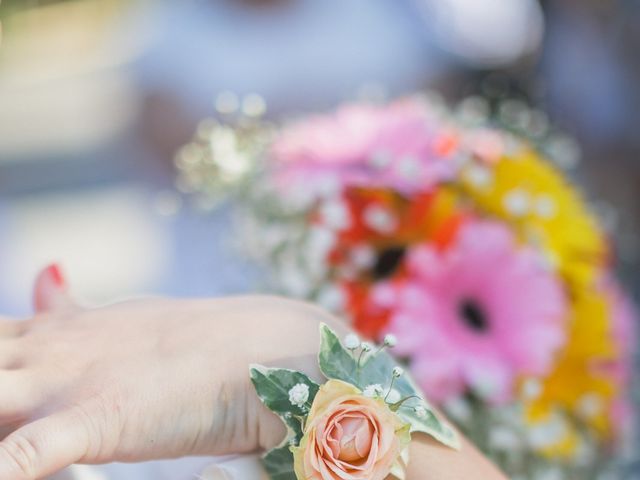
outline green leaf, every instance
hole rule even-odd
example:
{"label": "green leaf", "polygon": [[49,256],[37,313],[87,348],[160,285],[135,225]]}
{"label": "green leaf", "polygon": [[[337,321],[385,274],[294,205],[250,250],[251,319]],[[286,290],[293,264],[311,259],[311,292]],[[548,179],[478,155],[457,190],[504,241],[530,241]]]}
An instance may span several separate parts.
{"label": "green leaf", "polygon": [[[319,356],[320,369],[326,377],[341,380],[350,383],[363,390],[370,384],[379,384],[386,390],[390,387],[394,367],[398,366],[398,362],[385,351],[376,352],[368,354],[363,358],[359,372],[357,366],[357,361],[349,351],[343,347],[338,337],[328,326],[323,324],[320,328],[321,332],[321,346]],[[410,425],[411,432],[419,432],[426,433],[442,443],[453,448],[459,448],[459,439],[454,430],[435,411],[424,399],[424,395],[411,379],[407,373],[393,381],[393,388],[397,390],[403,398],[416,396],[421,399],[409,400],[397,410],[397,414]],[[420,404],[426,410],[426,415],[421,419],[412,408]]]}
{"label": "green leaf", "polygon": [[[409,424],[411,433],[419,432],[427,434],[443,444],[455,449],[460,449],[460,443],[458,435],[448,423],[440,418],[436,412],[425,402],[415,402],[411,403],[405,407],[401,407],[397,412],[401,419]],[[425,410],[426,414],[422,417],[418,416],[413,407],[420,404]]]}
{"label": "green leaf", "polygon": [[301,419],[288,414],[284,414],[281,418],[287,427],[288,431],[288,435],[281,445],[290,444],[293,442],[294,445],[299,445],[300,442],[303,436],[302,423]]}
{"label": "green leaf", "polygon": [[263,457],[262,462],[271,480],[297,480],[294,470],[294,462],[293,455],[288,446],[283,446],[271,450]]}
{"label": "green leaf", "polygon": [[327,378],[341,380],[361,388],[357,378],[357,362],[349,351],[343,347],[339,339],[333,331],[326,324],[321,324],[320,328],[321,338],[321,342],[318,359],[320,368],[322,372]]}
{"label": "green leaf", "polygon": [[[406,373],[394,381],[393,388],[399,392],[403,398],[416,396],[421,399],[410,399],[398,409],[397,414],[406,422],[410,424],[411,433],[418,432],[426,433],[447,446],[457,449],[460,447],[458,436],[449,424],[439,416],[430,404],[425,399],[424,395],[412,380],[410,376]],[[361,368],[360,379],[364,386],[374,383],[381,383],[384,388],[388,388],[394,367],[398,365],[395,359],[385,351],[370,356]],[[427,414],[422,418],[417,415],[414,409],[415,406],[422,406]]]}
{"label": "green leaf", "polygon": [[[252,365],[250,370],[251,378],[257,393],[262,402],[271,410],[284,418],[291,415],[301,417],[306,416],[319,389],[319,386],[303,373],[286,369],[268,368],[258,365]],[[289,392],[296,384],[306,384],[309,388],[309,397],[305,405],[301,407],[291,403],[289,399]]]}

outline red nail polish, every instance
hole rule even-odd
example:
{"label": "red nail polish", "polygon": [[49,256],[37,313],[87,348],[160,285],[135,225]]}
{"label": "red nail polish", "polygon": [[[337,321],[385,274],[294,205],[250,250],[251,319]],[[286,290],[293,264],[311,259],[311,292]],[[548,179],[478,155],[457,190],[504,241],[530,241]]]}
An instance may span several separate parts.
{"label": "red nail polish", "polygon": [[64,287],[66,283],[65,279],[62,273],[61,269],[58,264],[51,264],[47,269],[49,274],[53,280],[55,284],[59,287]]}

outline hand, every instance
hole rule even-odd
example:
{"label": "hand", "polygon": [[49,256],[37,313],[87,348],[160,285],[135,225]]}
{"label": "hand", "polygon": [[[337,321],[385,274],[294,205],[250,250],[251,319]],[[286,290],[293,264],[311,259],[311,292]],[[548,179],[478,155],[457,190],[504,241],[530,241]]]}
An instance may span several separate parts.
{"label": "hand", "polygon": [[[284,438],[285,430],[280,420],[261,405],[249,381],[248,365],[258,363],[301,370],[321,381],[316,361],[319,323],[323,321],[342,334],[346,328],[329,315],[307,304],[272,297],[243,297],[212,300],[177,300],[155,299],[126,302],[99,309],[80,308],[70,299],[60,270],[51,267],[38,276],[34,299],[38,313],[34,318],[20,322],[0,318],[0,440],[0,480],[35,480],[75,463],[97,463],[250,452],[272,448]],[[408,480],[441,480],[463,478],[498,480],[506,479],[464,439],[462,452],[453,451],[423,436],[413,442]]]}
{"label": "hand", "polygon": [[270,297],[244,297],[214,300],[173,300],[159,299],[132,301],[97,309],[80,308],[68,298],[64,282],[58,270],[50,268],[40,275],[36,288],[35,303],[40,311],[34,318],[21,322],[0,320],[0,423],[7,437],[0,444],[0,480],[28,480],[40,478],[73,463],[100,463],[112,461],[136,461],[155,458],[249,452],[273,447],[284,437],[285,431],[280,421],[261,405],[249,381],[248,366],[253,362],[301,369],[318,378],[316,359],[319,322],[334,322],[332,317],[306,304]]}

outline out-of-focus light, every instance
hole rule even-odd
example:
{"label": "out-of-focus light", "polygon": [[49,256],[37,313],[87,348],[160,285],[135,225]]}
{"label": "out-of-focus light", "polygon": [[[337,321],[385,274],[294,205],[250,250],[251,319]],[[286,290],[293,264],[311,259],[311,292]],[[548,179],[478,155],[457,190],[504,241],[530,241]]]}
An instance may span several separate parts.
{"label": "out-of-focus light", "polygon": [[240,105],[240,101],[237,94],[231,91],[223,91],[218,94],[215,99],[215,108],[219,113],[224,114],[230,114],[235,112],[239,109]]}
{"label": "out-of-focus light", "polygon": [[258,94],[253,93],[245,95],[242,101],[242,113],[247,116],[257,118],[262,116],[266,113],[267,107],[266,103],[263,97]]}
{"label": "out-of-focus light", "polygon": [[508,64],[537,50],[540,45],[544,30],[544,21],[540,6],[536,0],[414,0],[420,2],[428,22],[434,26],[434,33],[442,48],[462,58],[473,65],[487,67]]}
{"label": "out-of-focus light", "polygon": [[552,159],[558,164],[558,166],[566,170],[574,169],[580,161],[581,153],[580,147],[575,140],[568,136],[560,134],[555,134],[548,142],[548,149]]}
{"label": "out-of-focus light", "polygon": [[131,4],[120,0],[85,0],[80,2],[27,2],[15,11],[8,11],[3,17],[5,36],[2,40],[0,72],[0,163],[39,156],[65,155],[93,149],[123,134],[135,119],[141,105],[131,74],[125,68],[143,52],[148,39],[142,28],[124,42],[117,33]]}
{"label": "out-of-focus light", "polygon": [[472,125],[485,123],[488,118],[490,113],[490,108],[488,102],[484,98],[477,96],[473,96],[465,99],[461,102],[458,108],[458,114],[464,123]]}

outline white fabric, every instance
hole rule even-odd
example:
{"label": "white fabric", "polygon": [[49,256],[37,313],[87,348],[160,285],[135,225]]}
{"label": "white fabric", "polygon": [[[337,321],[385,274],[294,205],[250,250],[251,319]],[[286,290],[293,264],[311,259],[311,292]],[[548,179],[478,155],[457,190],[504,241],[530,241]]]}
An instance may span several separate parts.
{"label": "white fabric", "polygon": [[49,480],[114,480],[150,478],[149,474],[153,471],[155,480],[179,480],[183,479],[214,480],[268,480],[260,463],[258,456],[243,456],[225,457],[213,459],[197,458],[160,462],[148,462],[136,465],[117,464],[102,466],[75,465],[56,475],[49,477]]}
{"label": "white fabric", "polygon": [[202,476],[202,480],[267,480],[268,478],[263,469],[257,456],[246,456],[227,460],[217,464],[213,464],[203,471]]}

